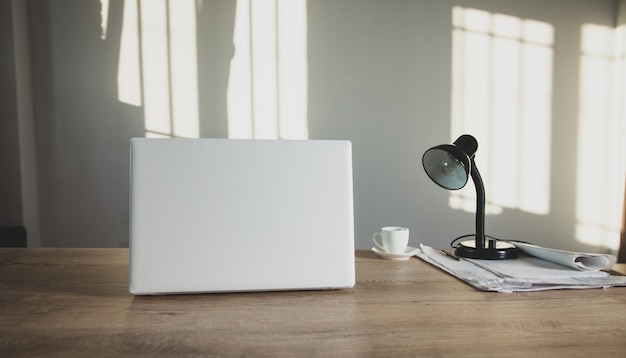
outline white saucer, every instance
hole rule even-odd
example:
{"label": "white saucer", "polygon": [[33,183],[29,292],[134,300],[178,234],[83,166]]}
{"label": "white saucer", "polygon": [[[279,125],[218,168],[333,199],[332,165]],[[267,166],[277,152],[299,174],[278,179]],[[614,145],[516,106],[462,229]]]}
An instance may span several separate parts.
{"label": "white saucer", "polygon": [[394,254],[392,253],[388,253],[380,250],[376,247],[372,247],[371,250],[383,258],[391,260],[406,260],[415,255],[419,250],[418,248],[408,246],[405,251],[404,253]]}

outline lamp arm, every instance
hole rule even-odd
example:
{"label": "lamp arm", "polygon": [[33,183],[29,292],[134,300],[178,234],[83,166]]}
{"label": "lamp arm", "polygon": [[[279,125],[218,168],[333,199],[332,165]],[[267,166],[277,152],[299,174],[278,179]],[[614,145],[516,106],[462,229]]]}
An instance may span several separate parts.
{"label": "lamp arm", "polygon": [[475,186],[477,195],[476,202],[476,226],[475,241],[476,249],[485,249],[485,201],[486,203],[484,185],[480,174],[473,157],[471,159],[471,176]]}

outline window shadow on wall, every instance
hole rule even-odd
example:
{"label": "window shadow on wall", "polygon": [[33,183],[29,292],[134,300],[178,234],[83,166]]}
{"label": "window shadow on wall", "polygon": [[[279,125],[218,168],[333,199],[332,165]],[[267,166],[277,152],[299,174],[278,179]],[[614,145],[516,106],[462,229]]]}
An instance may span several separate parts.
{"label": "window shadow on wall", "polygon": [[127,0],[124,5],[124,12],[117,79],[119,101],[143,108],[146,137],[177,137],[226,136],[230,138],[274,138],[307,139],[307,134],[306,0],[231,1],[161,0]]}
{"label": "window shadow on wall", "polygon": [[[451,138],[455,138],[462,133],[474,133],[488,150],[476,153],[487,187],[488,213],[492,215],[502,214],[503,210],[510,209],[540,216],[550,215],[554,190],[560,192],[573,183],[575,227],[573,231],[578,242],[617,251],[620,235],[626,153],[623,146],[626,141],[623,102],[624,90],[622,29],[585,23],[580,33],[579,87],[577,113],[576,146],[562,152],[568,157],[555,156],[552,115],[554,67],[558,65],[553,63],[554,27],[549,23],[471,8],[453,7],[452,12],[453,46]],[[450,206],[473,212],[475,202],[474,190],[466,189],[451,193]],[[565,162],[571,163],[572,172],[565,173],[553,170]]]}

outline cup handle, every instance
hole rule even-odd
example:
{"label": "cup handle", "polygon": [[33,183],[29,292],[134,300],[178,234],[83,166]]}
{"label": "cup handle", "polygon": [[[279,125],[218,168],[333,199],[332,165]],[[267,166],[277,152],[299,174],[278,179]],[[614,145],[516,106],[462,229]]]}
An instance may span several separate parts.
{"label": "cup handle", "polygon": [[381,243],[376,240],[377,235],[378,236],[382,239],[381,232],[376,232],[375,234],[374,232],[372,239],[374,243],[375,246],[380,250],[384,252],[385,251]]}

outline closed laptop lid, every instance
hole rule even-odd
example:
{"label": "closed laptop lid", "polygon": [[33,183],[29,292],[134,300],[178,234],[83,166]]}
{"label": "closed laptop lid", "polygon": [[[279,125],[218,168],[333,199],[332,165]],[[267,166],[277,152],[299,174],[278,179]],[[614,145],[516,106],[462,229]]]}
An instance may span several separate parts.
{"label": "closed laptop lid", "polygon": [[131,143],[130,253],[130,292],[134,294],[152,294],[344,288],[354,286],[354,235],[351,145],[350,141],[198,139],[178,139],[132,138]]}

